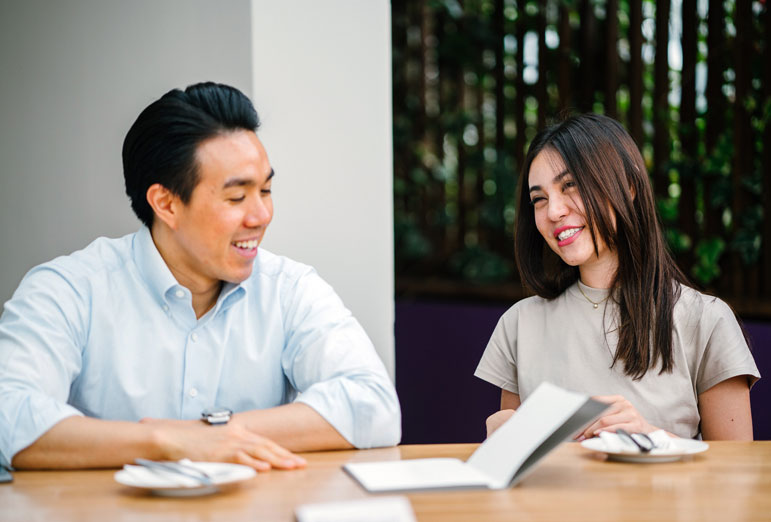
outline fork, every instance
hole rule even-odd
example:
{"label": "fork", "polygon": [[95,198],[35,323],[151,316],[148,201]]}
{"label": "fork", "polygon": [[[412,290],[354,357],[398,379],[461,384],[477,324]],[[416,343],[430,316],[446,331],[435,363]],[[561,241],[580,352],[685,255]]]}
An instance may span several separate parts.
{"label": "fork", "polygon": [[152,470],[160,470],[180,475],[197,480],[204,485],[210,486],[214,485],[212,478],[209,474],[195,467],[178,462],[170,461],[156,461],[140,458],[135,459],[136,464]]}
{"label": "fork", "polygon": [[[643,433],[638,433],[630,434],[625,430],[620,428],[615,431],[619,435],[627,438],[633,442],[640,450],[643,454],[649,452],[656,447],[655,443],[653,441],[647,434]],[[635,435],[641,437],[644,442],[642,443],[638,441]]]}

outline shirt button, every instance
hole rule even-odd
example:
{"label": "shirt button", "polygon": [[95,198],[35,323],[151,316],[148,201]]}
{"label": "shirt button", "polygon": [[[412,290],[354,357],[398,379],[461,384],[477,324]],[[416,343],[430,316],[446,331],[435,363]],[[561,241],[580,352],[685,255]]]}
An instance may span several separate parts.
{"label": "shirt button", "polygon": [[198,340],[198,334],[194,332],[194,333],[191,334],[191,339],[194,343],[195,342]]}
{"label": "shirt button", "polygon": [[180,289],[177,289],[175,292],[176,297],[179,298],[183,298],[185,294],[184,295],[184,291]]}
{"label": "shirt button", "polygon": [[165,303],[162,307],[163,310],[167,312],[169,311],[169,306],[166,304]]}
{"label": "shirt button", "polygon": [[198,394],[198,390],[195,388],[191,388],[189,391],[189,396],[193,398],[195,398]]}

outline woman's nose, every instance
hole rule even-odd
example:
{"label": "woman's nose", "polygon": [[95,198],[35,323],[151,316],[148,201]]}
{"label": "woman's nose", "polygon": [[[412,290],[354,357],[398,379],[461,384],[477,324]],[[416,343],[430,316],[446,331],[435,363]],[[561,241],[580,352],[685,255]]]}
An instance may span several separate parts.
{"label": "woman's nose", "polygon": [[558,221],[565,217],[569,212],[569,206],[564,195],[560,194],[560,195],[550,197],[548,201],[548,215],[551,220]]}

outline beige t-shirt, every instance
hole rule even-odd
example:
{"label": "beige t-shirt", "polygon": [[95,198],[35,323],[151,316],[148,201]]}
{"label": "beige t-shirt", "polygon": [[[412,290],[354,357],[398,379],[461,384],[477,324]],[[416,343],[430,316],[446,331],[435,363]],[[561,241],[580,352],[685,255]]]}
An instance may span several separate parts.
{"label": "beige t-shirt", "polygon": [[685,286],[675,307],[673,344],[674,368],[672,373],[659,374],[659,366],[647,372],[641,380],[635,381],[623,372],[623,360],[611,367],[617,340],[616,326],[613,320],[616,305],[608,299],[596,308],[579,292],[579,284],[589,299],[597,303],[607,297],[609,291],[590,288],[578,282],[553,300],[531,297],[517,302],[499,320],[475,373],[477,377],[518,395],[523,402],[543,380],[564,388],[592,395],[621,395],[628,399],[649,423],[683,437],[695,438],[699,435],[698,395],[724,380],[741,375],[749,375],[750,386],[761,377],[733,313],[723,301]]}

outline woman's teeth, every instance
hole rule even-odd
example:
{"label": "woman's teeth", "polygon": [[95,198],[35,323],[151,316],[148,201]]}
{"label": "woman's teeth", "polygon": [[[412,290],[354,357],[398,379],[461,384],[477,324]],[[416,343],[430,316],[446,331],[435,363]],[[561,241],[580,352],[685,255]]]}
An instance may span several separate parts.
{"label": "woman's teeth", "polygon": [[557,237],[559,241],[562,241],[573,236],[578,232],[581,230],[581,226],[576,228],[566,229],[559,233]]}

